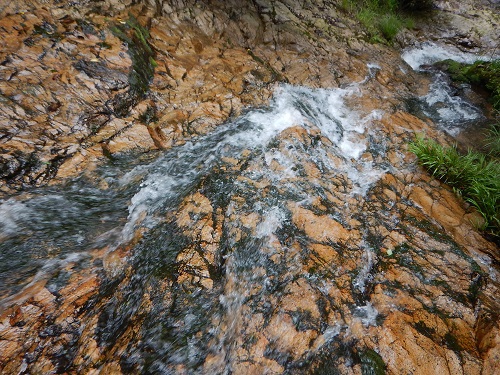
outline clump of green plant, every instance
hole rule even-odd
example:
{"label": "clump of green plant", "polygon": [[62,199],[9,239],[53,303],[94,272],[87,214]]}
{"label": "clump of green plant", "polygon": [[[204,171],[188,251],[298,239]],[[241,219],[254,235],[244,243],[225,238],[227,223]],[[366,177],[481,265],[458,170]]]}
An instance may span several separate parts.
{"label": "clump of green plant", "polygon": [[488,91],[491,96],[490,100],[496,111],[500,112],[500,59],[489,61],[477,61],[472,64],[468,64],[457,62],[453,60],[445,60],[437,63],[438,67],[442,68],[449,74],[451,79],[455,81],[468,83],[482,87]]}
{"label": "clump of green plant", "polygon": [[500,122],[491,126],[491,128],[487,131],[485,139],[485,144],[486,148],[491,156],[496,158],[500,158]]}
{"label": "clump of green plant", "polygon": [[399,16],[395,14],[384,14],[378,22],[378,28],[386,40],[392,41],[399,31],[400,30],[410,24],[409,22]]}
{"label": "clump of green plant", "polygon": [[365,349],[358,353],[359,358],[361,363],[361,370],[362,374],[382,375],[386,373],[386,365],[381,357],[378,353],[371,349]]}
{"label": "clump of green plant", "polygon": [[392,42],[399,31],[404,28],[413,28],[414,22],[410,15],[411,11],[429,9],[432,3],[431,0],[415,0],[411,1],[397,0],[343,0],[342,5],[343,9],[350,13],[354,13],[369,34],[372,42]]}
{"label": "clump of green plant", "polygon": [[418,136],[415,141],[410,144],[409,150],[417,156],[420,164],[430,172],[435,177],[451,186],[455,192],[476,208],[486,221],[482,229],[496,236],[500,236],[500,209],[499,205],[500,195],[500,164],[496,158],[470,150],[464,155],[460,154],[456,147],[444,147],[434,141]]}

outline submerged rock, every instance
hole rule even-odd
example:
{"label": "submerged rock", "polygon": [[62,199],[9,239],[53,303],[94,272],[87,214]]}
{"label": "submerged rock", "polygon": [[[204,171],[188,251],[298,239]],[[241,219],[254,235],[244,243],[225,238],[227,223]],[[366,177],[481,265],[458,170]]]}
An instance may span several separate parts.
{"label": "submerged rock", "polygon": [[[429,79],[411,71],[393,48],[363,43],[361,31],[336,3],[275,1],[237,2],[106,2],[48,7],[19,2],[0,8],[2,33],[0,97],[2,137],[2,191],[5,197],[23,187],[65,181],[70,196],[80,193],[88,211],[104,203],[85,201],[105,192],[126,205],[95,212],[97,220],[73,224],[95,234],[83,237],[80,257],[68,257],[48,272],[45,266],[14,290],[0,289],[0,372],[5,373],[92,373],[259,374],[386,373],[495,374],[499,363],[499,249],[484,239],[469,221],[474,213],[445,186],[418,170],[406,148],[417,132],[447,144],[452,139],[433,125],[406,112],[405,100],[425,91]],[[108,27],[127,23],[129,10],[149,31],[136,36],[154,51],[154,74],[146,90],[125,103],[126,111],[116,111],[120,98],[130,98],[134,65],[130,47]],[[22,208],[9,201],[0,211],[18,214],[3,221],[5,241],[14,239],[32,199],[26,194],[18,197]],[[122,153],[162,149],[162,154],[150,160],[119,159]],[[58,260],[57,248],[42,255],[28,248],[23,256]],[[106,156],[111,158],[111,169],[92,169]],[[91,182],[67,181],[83,172]],[[68,215],[60,226],[73,226],[72,216]],[[58,213],[61,205],[48,202],[46,206]]]}

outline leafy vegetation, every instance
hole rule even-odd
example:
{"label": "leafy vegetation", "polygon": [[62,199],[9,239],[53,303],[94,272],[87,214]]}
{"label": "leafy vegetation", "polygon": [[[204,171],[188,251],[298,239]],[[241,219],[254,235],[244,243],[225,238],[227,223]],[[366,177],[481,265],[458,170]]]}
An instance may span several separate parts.
{"label": "leafy vegetation", "polygon": [[371,349],[366,349],[358,353],[360,359],[361,365],[361,371],[363,375],[382,375],[386,373],[386,366],[382,358],[378,353]]}
{"label": "leafy vegetation", "polygon": [[496,158],[500,158],[500,123],[497,123],[492,126],[489,130],[486,135],[485,141],[485,145],[490,155]]}
{"label": "leafy vegetation", "polygon": [[410,13],[413,11],[429,9],[432,4],[432,0],[412,0],[408,1],[402,0],[343,0],[342,5],[343,9],[354,14],[366,29],[370,36],[371,41],[384,43],[388,42],[392,42],[399,31],[404,28],[412,28],[414,23]]}
{"label": "leafy vegetation", "polygon": [[[417,137],[415,141],[410,144],[409,150],[417,155],[420,164],[434,176],[452,187],[454,191],[475,207],[485,220],[484,226],[481,228],[496,236],[500,236],[500,163],[496,157],[469,150],[465,155],[461,155],[455,147],[443,147],[433,140]],[[495,142],[499,143],[497,131]]]}

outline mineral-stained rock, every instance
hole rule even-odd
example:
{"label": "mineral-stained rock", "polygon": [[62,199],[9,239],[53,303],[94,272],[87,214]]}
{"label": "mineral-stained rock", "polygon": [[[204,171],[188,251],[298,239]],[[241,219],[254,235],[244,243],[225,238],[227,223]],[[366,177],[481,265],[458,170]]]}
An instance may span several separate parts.
{"label": "mineral-stained rock", "polygon": [[[144,111],[116,112],[119,101],[127,101],[126,95],[134,67],[134,46],[123,44],[112,27],[125,25],[127,16],[120,13],[125,6],[102,4],[96,9],[86,5],[78,8],[67,6],[50,8],[23,2],[0,9],[3,30],[1,64],[2,83],[0,90],[3,108],[0,125],[5,132],[1,156],[7,168],[2,175],[7,188],[16,189],[21,186],[45,184],[55,177],[60,179],[74,174],[72,165],[94,161],[80,156],[87,149],[94,149],[97,157],[132,150],[150,150],[156,148],[168,148],[196,135],[206,133],[230,117],[239,114],[245,105],[267,103],[274,83],[281,81],[319,86],[337,85],[340,75],[350,73],[349,80],[357,80],[361,76],[354,72],[364,66],[345,53],[338,42],[306,37],[302,32],[303,22],[293,14],[302,10],[292,7],[286,11],[292,17],[283,24],[279,20],[260,15],[261,5],[220,3],[220,8],[191,3],[138,6],[129,8],[141,21],[150,25],[148,44],[155,52],[155,73],[150,85],[148,97],[155,101],[156,115],[154,120],[142,121]],[[272,44],[280,43],[280,48],[271,48],[261,37],[263,32],[272,36]],[[116,126],[117,116],[124,117],[125,127]],[[327,24],[325,32],[334,35],[338,30]],[[284,11],[291,6],[278,3],[272,6]],[[315,45],[322,45],[322,50],[316,49]],[[335,7],[329,10],[336,14]]]}
{"label": "mineral-stained rock", "polygon": [[[406,144],[419,132],[446,144],[451,139],[428,122],[406,113],[404,99],[426,92],[430,79],[408,71],[394,48],[364,42],[361,28],[336,1],[127,1],[109,0],[97,2],[19,1],[0,6],[0,158],[1,198],[29,186],[60,183],[83,173],[104,191],[112,188],[112,177],[100,178],[96,167],[125,153],[134,156],[158,149],[165,153],[183,145],[193,147],[251,106],[265,106],[278,86],[303,85],[314,88],[340,88],[354,91],[331,105],[336,109],[351,108],[355,114],[342,113],[339,122],[350,116],[361,125],[344,145],[335,143],[310,118],[277,133],[269,143],[219,157],[217,146],[197,168],[204,171],[177,198],[135,213],[136,195],[130,201],[129,212],[134,221],[124,242],[88,251],[89,262],[69,261],[56,274],[28,279],[15,294],[2,296],[0,303],[0,373],[191,373],[279,374],[283,373],[498,374],[500,353],[498,248],[480,235],[469,220],[477,215],[446,187],[417,168]],[[148,50],[147,68],[155,71],[142,94],[132,92],[138,72],[133,42]],[[474,33],[460,45],[490,45],[488,37]],[[138,169],[122,177],[140,188],[147,185]],[[456,1],[436,1],[439,8],[457,12]],[[357,156],[348,148],[355,140],[364,146]],[[162,169],[154,175],[159,182],[167,173]],[[489,7],[477,6],[489,15]],[[339,153],[342,146],[352,153]]]}

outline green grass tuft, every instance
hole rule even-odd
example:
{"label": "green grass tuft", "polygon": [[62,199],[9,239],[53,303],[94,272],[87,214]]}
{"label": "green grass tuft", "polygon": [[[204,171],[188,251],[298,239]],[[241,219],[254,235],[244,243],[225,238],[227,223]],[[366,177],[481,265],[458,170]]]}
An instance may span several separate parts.
{"label": "green grass tuft", "polygon": [[435,177],[451,186],[458,195],[475,207],[485,220],[483,229],[496,236],[500,236],[500,209],[499,205],[500,195],[500,164],[497,159],[474,151],[469,150],[466,155],[461,155],[455,147],[444,147],[432,140],[417,137],[415,141],[409,145],[409,150],[417,156],[421,165]]}
{"label": "green grass tuft", "polygon": [[485,141],[485,145],[488,151],[490,156],[497,158],[499,158],[500,156],[500,123],[497,123],[492,126],[488,131],[486,135]]}
{"label": "green grass tuft", "polygon": [[155,67],[158,65],[155,59],[155,53],[148,41],[150,35],[148,30],[140,24],[134,16],[130,14],[128,20],[124,23],[110,25],[110,29],[112,33],[128,46],[128,53],[132,61],[132,68],[129,73],[129,81],[130,89],[125,93],[121,93],[116,95],[113,100],[113,106],[115,115],[119,117],[127,116],[131,107],[137,104],[137,102],[145,97],[149,90],[149,86],[154,76]]}
{"label": "green grass tuft", "polygon": [[378,28],[386,40],[392,41],[397,34],[404,26],[405,22],[400,16],[393,14],[387,14],[382,16],[378,22]]}
{"label": "green grass tuft", "polygon": [[424,3],[429,3],[429,1],[411,1],[409,2],[401,0],[342,0],[342,8],[349,13],[354,14],[365,28],[369,35],[372,42],[379,42],[383,43],[392,42],[401,29],[414,27],[414,21],[411,16],[410,11],[428,8],[428,6],[423,6]]}

